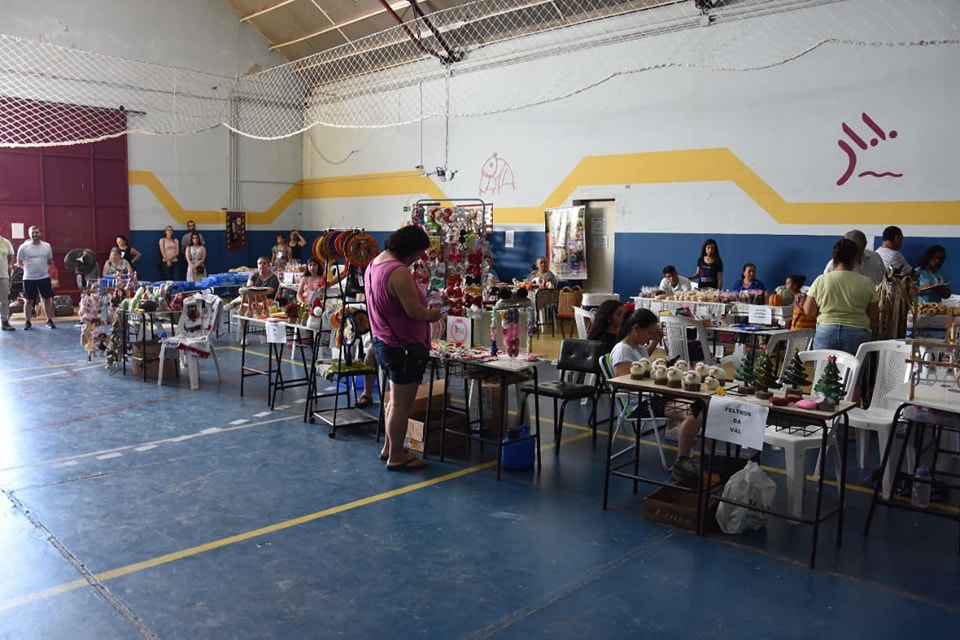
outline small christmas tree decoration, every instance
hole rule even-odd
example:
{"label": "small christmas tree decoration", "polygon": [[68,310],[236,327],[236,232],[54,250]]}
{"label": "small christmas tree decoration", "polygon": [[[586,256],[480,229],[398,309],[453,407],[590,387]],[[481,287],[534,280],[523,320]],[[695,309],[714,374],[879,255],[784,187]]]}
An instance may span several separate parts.
{"label": "small christmas tree decoration", "polygon": [[742,383],[739,388],[740,393],[749,394],[755,393],[756,389],[754,386],[755,379],[754,360],[754,354],[752,349],[747,349],[745,354],[740,363],[735,373],[734,378]]}
{"label": "small christmas tree decoration", "polygon": [[802,395],[801,388],[809,386],[812,382],[807,375],[804,364],[799,356],[799,348],[795,347],[793,355],[784,372],[780,380],[782,384],[790,387],[789,393],[793,395]]}
{"label": "small christmas tree decoration", "polygon": [[844,391],[837,362],[836,356],[828,356],[827,361],[822,374],[814,387],[814,391],[821,395],[822,399],[818,406],[819,409],[832,409],[836,405]]}
{"label": "small christmas tree decoration", "polygon": [[769,399],[773,395],[770,389],[778,386],[777,378],[774,368],[774,364],[767,349],[761,349],[757,355],[754,368],[755,374],[755,385],[758,389],[756,394],[759,399]]}

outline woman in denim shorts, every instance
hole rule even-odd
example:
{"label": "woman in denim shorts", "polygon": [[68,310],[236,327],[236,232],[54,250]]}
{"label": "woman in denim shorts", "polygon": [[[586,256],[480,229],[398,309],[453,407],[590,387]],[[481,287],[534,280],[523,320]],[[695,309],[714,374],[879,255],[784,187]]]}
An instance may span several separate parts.
{"label": "woman in denim shorts", "polygon": [[404,470],[421,468],[425,465],[424,460],[413,455],[403,447],[411,408],[426,367],[430,346],[430,323],[441,319],[441,310],[427,307],[425,293],[414,281],[410,268],[429,246],[429,238],[421,227],[407,226],[393,233],[385,240],[384,249],[367,268],[365,276],[365,292],[373,342],[373,351],[378,364],[389,380],[390,400],[385,409],[386,414],[385,441],[381,454],[388,470]]}

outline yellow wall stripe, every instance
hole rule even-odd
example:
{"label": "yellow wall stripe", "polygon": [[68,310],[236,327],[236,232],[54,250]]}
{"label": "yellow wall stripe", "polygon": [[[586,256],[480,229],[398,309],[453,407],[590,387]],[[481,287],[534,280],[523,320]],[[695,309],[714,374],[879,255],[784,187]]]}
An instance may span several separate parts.
{"label": "yellow wall stripe", "polygon": [[[732,182],[780,224],[893,224],[960,225],[960,200],[938,201],[836,202],[790,203],[785,200],[727,147],[584,157],[539,206],[494,208],[496,222],[512,224],[542,224],[543,209],[562,206],[580,186],[640,184],[667,184],[697,182]],[[434,180],[418,171],[405,171],[304,180],[290,188],[265,212],[248,212],[249,224],[269,225],[296,199],[359,198],[396,195],[419,195],[439,199],[448,197]],[[147,186],[176,222],[185,223],[189,218],[204,224],[222,223],[224,219],[223,211],[191,211],[183,209],[152,172],[130,171],[129,184]]]}

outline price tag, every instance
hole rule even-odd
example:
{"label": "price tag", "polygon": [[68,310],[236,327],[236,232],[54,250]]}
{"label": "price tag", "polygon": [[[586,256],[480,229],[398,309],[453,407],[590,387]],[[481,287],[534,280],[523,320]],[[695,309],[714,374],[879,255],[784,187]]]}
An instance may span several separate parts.
{"label": "price tag", "polygon": [[286,324],[282,322],[273,322],[267,321],[265,324],[266,337],[268,343],[285,343],[286,339]]}
{"label": "price tag", "polygon": [[772,324],[772,307],[765,305],[748,305],[748,324],[760,324],[767,325]]}

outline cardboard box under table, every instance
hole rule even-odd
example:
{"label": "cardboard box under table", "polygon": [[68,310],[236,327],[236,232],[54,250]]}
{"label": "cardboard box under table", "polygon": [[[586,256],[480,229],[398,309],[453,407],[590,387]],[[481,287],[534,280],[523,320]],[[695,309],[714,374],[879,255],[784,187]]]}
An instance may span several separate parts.
{"label": "cardboard box under table", "polygon": [[[132,371],[134,376],[144,376],[144,367],[146,379],[157,378],[159,373],[159,358],[161,346],[159,342],[149,342],[145,343],[137,342],[132,345]],[[179,377],[180,370],[179,365],[179,359],[165,358],[163,363],[164,369],[164,378],[171,377]]]}

